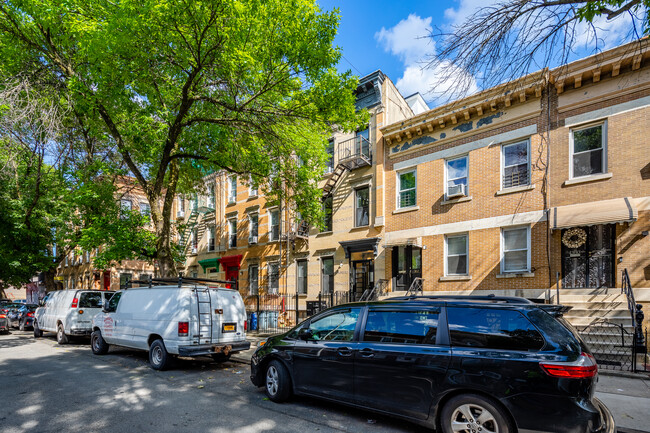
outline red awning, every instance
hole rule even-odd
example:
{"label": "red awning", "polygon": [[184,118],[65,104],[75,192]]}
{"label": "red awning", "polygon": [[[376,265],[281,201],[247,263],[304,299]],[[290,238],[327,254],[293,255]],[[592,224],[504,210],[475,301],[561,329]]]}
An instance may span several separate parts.
{"label": "red awning", "polygon": [[224,266],[224,270],[228,266],[235,266],[239,267],[243,256],[241,255],[233,255],[231,256],[225,256],[218,259],[222,266]]}

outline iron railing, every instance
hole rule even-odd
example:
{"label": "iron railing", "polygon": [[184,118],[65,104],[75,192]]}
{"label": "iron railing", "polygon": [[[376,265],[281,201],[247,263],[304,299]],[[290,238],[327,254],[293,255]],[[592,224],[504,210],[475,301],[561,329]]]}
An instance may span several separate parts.
{"label": "iron railing", "polygon": [[414,278],[410,286],[405,295],[406,296],[412,296],[423,295],[423,285],[424,279],[422,278],[418,277]]}
{"label": "iron railing", "polygon": [[351,161],[356,162],[354,168],[364,165],[368,165],[372,164],[372,153],[369,140],[361,136],[357,136],[337,144],[338,158],[339,163]]}
{"label": "iron railing", "polygon": [[647,354],[646,340],[644,338],[642,326],[644,318],[644,314],[642,310],[642,305],[636,303],[633,290],[627,269],[623,269],[622,274],[622,278],[621,293],[626,295],[628,307],[631,316],[633,328],[633,341],[632,345],[633,361],[633,371],[637,370],[636,362],[637,354]]}
{"label": "iron railing", "polygon": [[524,169],[526,170],[516,171],[511,173],[503,176],[503,188],[517,187],[518,186],[529,185],[530,181],[529,176],[529,169]]}
{"label": "iron railing", "polygon": [[358,301],[371,301],[376,300],[385,293],[388,286],[388,279],[379,279],[372,289],[366,289]]}

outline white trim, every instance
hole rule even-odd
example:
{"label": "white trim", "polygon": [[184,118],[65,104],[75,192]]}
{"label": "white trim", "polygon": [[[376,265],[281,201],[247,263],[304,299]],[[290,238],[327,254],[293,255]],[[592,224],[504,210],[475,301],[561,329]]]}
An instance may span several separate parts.
{"label": "white trim", "polygon": [[[237,248],[237,227],[238,219],[236,218],[228,218],[227,220],[228,228],[228,232],[227,249],[232,249]],[[235,224],[235,229],[234,233],[236,241],[234,246],[231,246],[231,237],[233,234],[231,231],[231,223],[234,222]]]}
{"label": "white trim", "polygon": [[644,108],[650,106],[650,96],[646,96],[635,100],[592,111],[579,115],[567,117],[565,120],[565,127],[572,128],[586,123],[603,121],[608,117],[615,115],[622,114],[626,112]]}
{"label": "white trim", "polygon": [[546,211],[541,210],[528,212],[464,221],[452,223],[420,227],[390,232],[385,232],[385,242],[390,242],[397,239],[405,238],[433,236],[454,233],[459,233],[494,228],[507,227],[519,225],[530,224],[546,221],[547,217]]}
{"label": "white trim", "polygon": [[325,293],[328,295],[335,291],[335,282],[334,278],[336,274],[335,263],[335,255],[324,255],[319,257],[320,266],[319,273],[320,285],[319,283],[320,289],[319,293],[323,294],[323,259],[331,259],[332,261],[333,275],[331,292]]}
{"label": "white trim", "polygon": [[[309,262],[308,258],[296,258],[295,262],[296,264],[296,293],[299,295],[307,295],[309,290],[309,282],[308,278],[309,272]],[[305,271],[305,292],[300,294],[299,289],[299,264],[303,262],[306,264]]]}
{"label": "white trim", "polygon": [[249,235],[249,239],[252,235],[253,237],[252,230],[252,218],[254,215],[257,216],[257,232],[255,235],[258,239],[259,241],[259,212],[255,211],[248,213],[249,227],[248,226]]}
{"label": "white trim", "polygon": [[[232,204],[237,202],[237,176],[235,175],[231,175],[229,176],[228,177],[228,204]],[[234,192],[232,182],[233,178],[235,183],[234,188]]]}
{"label": "white trim", "polygon": [[567,186],[584,183],[599,181],[609,179],[613,177],[613,174],[610,172],[607,173],[597,174],[578,177],[579,178],[569,179],[564,181],[563,185]]}
{"label": "white trim", "polygon": [[[529,138],[512,142],[506,143],[501,144],[501,153],[500,182],[501,191],[507,190],[512,188],[516,188],[527,187],[532,184],[532,175],[531,152],[531,141],[529,136]],[[527,159],[528,183],[519,185],[512,187],[504,187],[505,167],[505,147],[517,145],[522,143],[526,143]]]}
{"label": "white trim", "polygon": [[[502,228],[500,232],[500,275],[513,274],[523,274],[530,273],[531,267],[531,251],[532,247],[531,242],[531,229],[530,225],[522,225],[524,226],[506,227]],[[521,269],[510,271],[506,271],[504,268],[505,259],[504,236],[505,231],[519,230],[520,229],[526,229],[527,255],[527,265],[526,269]],[[511,250],[514,251],[523,251],[520,249],[518,250]]]}
{"label": "white trim", "polygon": [[[464,177],[466,180],[466,192],[467,194],[465,198],[469,198],[469,182],[470,178],[469,174],[469,153],[465,154],[460,154],[456,156],[445,159],[444,180],[443,186],[444,188],[444,202],[455,202],[456,199],[449,199],[447,194],[448,190],[448,162],[466,158],[466,176]],[[456,179],[463,179],[462,178],[453,178]],[[460,200],[461,198],[457,199]]]}
{"label": "white trim", "polygon": [[[353,220],[354,223],[353,228],[368,227],[370,223],[371,219],[371,189],[370,185],[365,185],[365,184],[357,188],[353,188],[354,193]],[[357,222],[357,211],[358,199],[357,195],[358,191],[362,190],[367,188],[368,210],[368,224],[358,225]]]}
{"label": "white trim", "polygon": [[[444,277],[457,277],[455,276],[469,277],[469,233],[459,233],[455,234],[445,235],[444,240]],[[466,272],[461,274],[450,274],[448,268],[448,257],[449,259],[448,250],[448,242],[449,238],[459,238],[461,237],[465,238],[465,242],[466,246],[465,250],[466,264]]]}
{"label": "white trim", "polygon": [[[267,236],[269,242],[275,242],[279,241],[281,236],[280,227],[281,226],[280,221],[280,211],[278,205],[268,209],[267,212],[268,223],[267,224]],[[272,219],[272,213],[277,211],[278,219],[278,239],[272,239],[272,226],[273,228]],[[259,230],[259,224],[258,226],[258,232]]]}
{"label": "white trim", "polygon": [[[413,166],[407,169],[396,171],[397,186],[396,191],[396,210],[409,210],[413,208],[417,207],[417,166]],[[400,207],[401,202],[400,197],[401,199],[401,180],[400,178],[402,174],[412,173],[410,172],[415,172],[415,202],[413,205],[406,207]]]}
{"label": "white trim", "polygon": [[[445,159],[458,154],[469,153],[474,150],[505,142],[512,141],[531,136],[537,134],[537,124],[535,124],[511,131],[481,139],[472,142],[442,150],[418,157],[398,162],[394,164],[394,170],[401,170],[413,166],[441,159]],[[389,155],[392,158],[399,157],[401,153]]]}
{"label": "white trim", "polygon": [[[607,146],[607,119],[597,122],[580,125],[569,129],[569,180],[578,179],[595,175],[606,174],[608,169]],[[574,132],[592,128],[602,126],[601,131],[602,158],[601,173],[598,173],[576,177],[573,172],[574,160]],[[583,153],[588,151],[583,151]]]}

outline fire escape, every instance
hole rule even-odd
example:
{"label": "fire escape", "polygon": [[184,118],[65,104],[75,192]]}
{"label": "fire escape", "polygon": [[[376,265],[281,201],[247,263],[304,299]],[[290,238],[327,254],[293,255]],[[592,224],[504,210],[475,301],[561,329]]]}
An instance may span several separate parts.
{"label": "fire escape", "polygon": [[357,136],[344,141],[338,144],[337,159],[338,163],[327,180],[323,188],[323,199],[332,195],[340,180],[346,172],[359,168],[372,165],[372,153],[369,140],[362,136]]}

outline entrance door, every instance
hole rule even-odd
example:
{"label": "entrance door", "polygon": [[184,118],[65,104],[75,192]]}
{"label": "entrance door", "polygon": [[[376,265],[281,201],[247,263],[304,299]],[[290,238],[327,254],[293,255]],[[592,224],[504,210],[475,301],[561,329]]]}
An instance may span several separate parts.
{"label": "entrance door", "polygon": [[354,300],[359,300],[364,291],[369,289],[371,290],[374,285],[374,264],[372,260],[359,260],[352,262],[352,272],[351,279],[353,296]]}
{"label": "entrance door", "polygon": [[422,252],[421,248],[414,246],[398,246],[392,248],[392,269],[393,285],[395,291],[404,291],[409,289],[413,280],[422,277]]}
{"label": "entrance door", "polygon": [[614,259],[615,225],[599,225],[573,228],[562,230],[562,273],[563,277],[562,288],[591,288],[614,287]]}
{"label": "entrance door", "polygon": [[[227,281],[235,281],[235,284],[237,284],[238,277],[239,271],[239,266],[226,266],[225,272],[225,276]],[[237,287],[232,287],[232,285],[229,285],[229,288],[237,289]]]}

